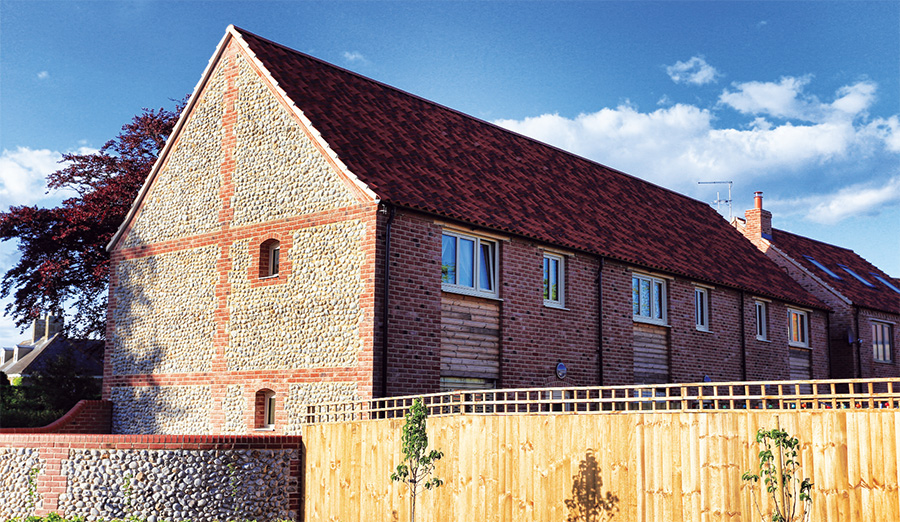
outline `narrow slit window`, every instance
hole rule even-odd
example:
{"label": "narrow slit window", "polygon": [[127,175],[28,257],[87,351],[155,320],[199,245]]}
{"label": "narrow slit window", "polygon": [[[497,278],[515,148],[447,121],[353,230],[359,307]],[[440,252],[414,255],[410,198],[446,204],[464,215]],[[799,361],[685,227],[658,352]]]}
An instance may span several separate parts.
{"label": "narrow slit window", "polygon": [[709,331],[708,317],[709,295],[707,289],[703,288],[695,287],[695,317],[696,329],[703,331]]}
{"label": "narrow slit window", "polygon": [[759,340],[767,340],[767,303],[760,301],[755,301],[756,317],[756,338]]}
{"label": "narrow slit window", "polygon": [[564,295],[565,291],[564,284],[565,279],[564,272],[564,261],[562,257],[554,254],[545,253],[543,257],[543,299],[545,305],[560,307],[564,306]]}

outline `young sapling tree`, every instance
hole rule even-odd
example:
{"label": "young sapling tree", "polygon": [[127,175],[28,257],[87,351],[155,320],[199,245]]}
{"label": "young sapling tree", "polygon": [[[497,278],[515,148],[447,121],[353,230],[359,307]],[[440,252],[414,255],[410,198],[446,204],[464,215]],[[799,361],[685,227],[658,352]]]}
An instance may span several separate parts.
{"label": "young sapling tree", "polygon": [[812,498],[811,493],[813,483],[807,478],[799,479],[800,465],[798,454],[799,441],[796,437],[792,437],[776,424],[776,428],[771,430],[759,429],[756,438],[756,443],[763,446],[758,454],[758,473],[746,472],[741,476],[743,480],[751,483],[751,490],[755,489],[754,485],[761,480],[765,486],[767,494],[774,504],[774,509],[770,515],[764,514],[754,493],[753,500],[757,513],[762,521],[781,522],[808,522],[810,518]]}
{"label": "young sapling tree", "polygon": [[439,450],[427,451],[428,439],[426,431],[427,411],[421,399],[415,399],[409,411],[406,415],[402,436],[402,448],[403,460],[390,476],[391,480],[405,483],[410,494],[410,522],[415,522],[415,515],[416,499],[423,486],[427,490],[441,486],[443,482],[440,478],[434,477],[429,478],[434,470],[435,462],[443,457],[443,452]]}

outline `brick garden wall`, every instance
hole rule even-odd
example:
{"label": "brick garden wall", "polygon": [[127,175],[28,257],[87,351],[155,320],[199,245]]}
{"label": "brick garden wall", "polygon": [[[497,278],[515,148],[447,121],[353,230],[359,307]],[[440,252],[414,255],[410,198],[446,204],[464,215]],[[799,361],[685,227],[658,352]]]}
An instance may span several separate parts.
{"label": "brick garden wall", "polygon": [[298,518],[300,507],[301,437],[205,436],[163,436],[2,433],[0,438],[0,519],[25,518],[32,514],[41,515],[56,512],[67,517],[83,516],[89,520],[157,517],[161,519],[207,521],[237,519],[266,521]]}

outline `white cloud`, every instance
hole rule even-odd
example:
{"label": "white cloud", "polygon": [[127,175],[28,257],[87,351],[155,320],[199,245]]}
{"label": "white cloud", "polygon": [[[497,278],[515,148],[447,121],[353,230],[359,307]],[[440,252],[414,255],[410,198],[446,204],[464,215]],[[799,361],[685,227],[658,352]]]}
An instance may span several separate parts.
{"label": "white cloud", "polygon": [[347,61],[351,63],[368,63],[368,61],[362,53],[355,51],[350,52],[346,50],[343,54],[343,58]]}
{"label": "white cloud", "polygon": [[854,216],[876,214],[886,207],[900,205],[900,175],[896,175],[883,183],[866,182],[841,188],[833,193],[817,194],[801,198],[771,202],[770,207],[777,208],[795,208],[806,209],[805,216],[807,220],[826,225],[833,225],[847,218]]}
{"label": "white cloud", "polygon": [[49,76],[49,75],[48,71],[44,70],[46,71],[41,71],[37,74],[37,78],[41,80],[47,79]]}
{"label": "white cloud", "polygon": [[794,119],[818,123],[842,120],[851,120],[864,115],[875,101],[877,88],[875,82],[861,81],[854,84],[841,87],[835,94],[835,100],[830,103],[823,103],[817,97],[804,93],[805,87],[810,84],[812,77],[807,75],[802,77],[782,77],[779,82],[761,82],[755,81],[733,84],[734,91],[724,90],[719,99],[719,104],[730,107],[744,114],[751,115],[766,115],[777,118]]}
{"label": "white cloud", "polygon": [[[61,199],[75,193],[67,190],[55,191],[47,194],[46,176],[63,167],[59,162],[62,157],[61,153],[45,149],[33,149],[26,147],[19,147],[14,151],[4,149],[0,155],[0,210],[5,210],[11,205],[33,205],[48,199]],[[93,149],[81,148],[78,153],[92,153]]]}
{"label": "white cloud", "polygon": [[717,81],[717,77],[722,76],[715,68],[708,64],[702,56],[694,56],[685,62],[679,61],[672,65],[666,67],[666,71],[670,78],[676,83],[688,83],[698,85],[703,85]]}
{"label": "white cloud", "polygon": [[778,83],[753,81],[733,84],[737,91],[733,93],[726,89],[719,97],[719,102],[735,109],[744,114],[767,114],[771,116],[785,118],[803,118],[806,104],[800,99],[804,86],[810,82],[811,77],[807,76],[798,78],[794,77],[783,77]]}
{"label": "white cloud", "polygon": [[837,92],[838,97],[831,105],[832,109],[854,116],[865,113],[875,100],[875,94],[877,87],[873,82],[859,82],[853,85],[841,87]]}
{"label": "white cloud", "polygon": [[[804,215],[811,220],[840,219],[865,212],[876,212],[880,206],[895,204],[897,185],[896,153],[900,153],[900,116],[869,119],[866,112],[873,102],[877,86],[869,82],[861,82],[841,88],[829,104],[802,93],[810,78],[786,78],[777,83],[745,83],[724,102],[709,109],[687,104],[659,106],[648,113],[628,104],[567,118],[554,113],[519,120],[499,120],[497,124],[680,192],[700,195],[696,181],[719,179],[735,181],[736,186],[790,192],[815,190],[835,193],[826,200],[822,196],[796,202],[789,213]],[[716,112],[726,105],[732,106],[752,116],[743,124],[717,128]],[[795,116],[785,121],[768,119],[772,115]],[[859,179],[865,179],[871,184],[858,187]]]}

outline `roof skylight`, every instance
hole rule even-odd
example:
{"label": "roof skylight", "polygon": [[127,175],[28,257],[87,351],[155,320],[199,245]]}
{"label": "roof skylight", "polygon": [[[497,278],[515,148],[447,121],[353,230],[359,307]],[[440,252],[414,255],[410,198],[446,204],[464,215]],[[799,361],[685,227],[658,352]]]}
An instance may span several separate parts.
{"label": "roof skylight", "polygon": [[847,266],[840,264],[837,265],[846,272],[851,275],[864,284],[869,287],[874,288],[875,286],[871,283],[864,279]]}
{"label": "roof skylight", "polygon": [[840,276],[813,258],[809,256],[803,256],[810,262],[830,276],[838,280],[843,280]]}
{"label": "roof skylight", "polygon": [[884,278],[876,274],[872,273],[869,274],[892,290],[897,293],[900,294],[900,288],[899,288]]}

